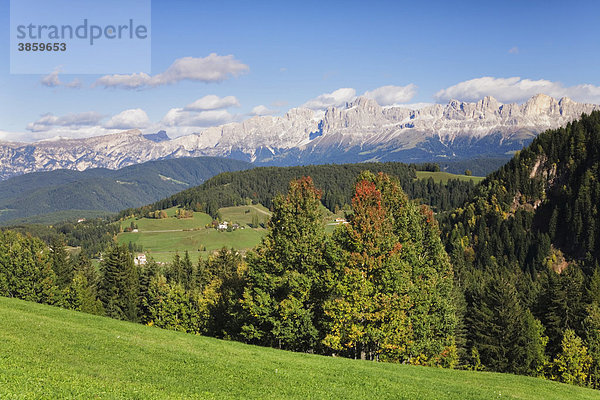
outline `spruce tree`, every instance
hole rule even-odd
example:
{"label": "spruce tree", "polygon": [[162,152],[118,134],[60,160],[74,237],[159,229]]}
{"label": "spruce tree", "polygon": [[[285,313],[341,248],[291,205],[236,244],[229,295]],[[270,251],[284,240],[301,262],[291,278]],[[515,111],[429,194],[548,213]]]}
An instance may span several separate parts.
{"label": "spruce tree", "polygon": [[61,239],[55,238],[51,241],[50,248],[51,252],[52,268],[56,275],[56,282],[59,288],[63,289],[70,285],[73,278],[73,268],[70,262],[68,254],[65,248],[64,242]]}
{"label": "spruce tree", "polygon": [[319,327],[321,319],[321,306],[323,293],[321,278],[328,265],[326,253],[327,239],[320,209],[320,192],[316,190],[310,177],[305,177],[291,182],[287,196],[279,195],[273,200],[273,212],[268,225],[268,233],[255,252],[248,255],[248,283],[243,298],[243,306],[246,311],[246,318],[242,331],[243,335],[248,341],[287,349],[305,351],[314,349],[319,343]]}
{"label": "spruce tree", "polygon": [[107,316],[114,318],[132,321],[137,321],[138,317],[138,294],[139,288],[138,273],[133,261],[133,257],[125,245],[121,246],[115,246],[108,250],[101,264],[101,272],[102,276],[99,287],[99,297],[102,302],[104,308]]}
{"label": "spruce tree", "polygon": [[519,296],[513,283],[503,276],[490,276],[482,287],[474,290],[469,297],[470,306],[467,315],[467,319],[469,326],[469,341],[472,348],[477,348],[481,361],[487,369],[500,372],[517,372],[524,365],[525,349],[525,313],[519,301]]}

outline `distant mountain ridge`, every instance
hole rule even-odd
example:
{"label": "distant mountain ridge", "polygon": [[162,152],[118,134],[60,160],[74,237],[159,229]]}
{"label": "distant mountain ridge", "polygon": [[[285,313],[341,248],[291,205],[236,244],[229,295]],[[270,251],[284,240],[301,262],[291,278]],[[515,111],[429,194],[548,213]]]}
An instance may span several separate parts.
{"label": "distant mountain ridge", "polygon": [[63,211],[71,210],[115,212],[125,208],[142,206],[201,183],[210,178],[223,172],[238,171],[253,168],[252,164],[237,160],[209,157],[198,157],[153,161],[127,167],[116,171],[103,168],[96,168],[83,171],[59,170],[26,174],[0,182],[0,224],[13,220],[56,212],[57,218],[66,215]]}
{"label": "distant mountain ridge", "polygon": [[507,157],[527,144],[539,133],[562,126],[586,113],[599,109],[598,105],[577,103],[567,98],[556,99],[539,93],[523,104],[503,104],[489,96],[475,103],[452,100],[446,105],[437,104],[414,110],[403,107],[381,107],[374,100],[361,97],[343,107],[331,107],[323,113],[303,108],[291,109],[282,117],[256,116],[241,122],[208,128],[199,133],[167,140],[166,132],[144,135],[137,129],[116,134],[82,139],[63,139],[30,143],[0,143],[0,179],[29,172],[62,169],[84,170],[98,167],[114,169],[151,160],[185,157],[208,156],[228,157],[264,165],[293,165],[377,161],[425,162],[469,159],[476,156]]}

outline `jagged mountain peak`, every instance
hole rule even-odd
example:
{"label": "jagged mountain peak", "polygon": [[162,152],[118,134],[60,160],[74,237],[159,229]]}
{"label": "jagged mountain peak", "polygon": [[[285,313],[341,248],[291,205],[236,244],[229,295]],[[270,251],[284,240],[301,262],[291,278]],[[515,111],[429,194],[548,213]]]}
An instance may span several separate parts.
{"label": "jagged mountain peak", "polygon": [[490,95],[476,102],[450,100],[446,105],[435,104],[412,110],[401,106],[382,107],[372,98],[359,97],[341,107],[331,107],[323,112],[302,108],[293,108],[282,116],[257,116],[241,121],[204,129],[199,133],[168,140],[153,141],[136,129],[113,134],[82,139],[69,139],[32,143],[0,143],[0,178],[4,179],[21,173],[62,168],[82,170],[94,167],[116,168],[156,159],[192,156],[214,156],[231,157],[254,162],[280,165],[377,160],[414,162],[466,157],[470,154],[493,154],[503,156],[519,149],[539,132],[564,125],[584,113],[599,109],[598,105],[577,103],[567,98],[557,99],[539,93],[523,104],[503,104]]}
{"label": "jagged mountain peak", "polygon": [[523,113],[526,115],[538,115],[548,113],[548,112],[553,113],[555,109],[559,104],[557,100],[547,95],[543,94],[537,94],[531,98],[524,104],[523,109]]}
{"label": "jagged mountain peak", "polygon": [[382,107],[373,99],[368,97],[362,96],[358,96],[354,101],[346,103],[346,109],[357,107],[370,110],[376,110],[381,111]]}

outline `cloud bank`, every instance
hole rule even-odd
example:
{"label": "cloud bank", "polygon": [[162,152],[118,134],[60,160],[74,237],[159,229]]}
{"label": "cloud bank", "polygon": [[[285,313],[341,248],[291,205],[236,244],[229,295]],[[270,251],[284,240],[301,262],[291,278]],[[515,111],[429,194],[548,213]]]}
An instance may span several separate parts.
{"label": "cloud bank", "polygon": [[145,73],[137,73],[126,75],[117,74],[101,76],[92,86],[102,86],[108,88],[113,88],[136,89],[146,87],[153,87],[172,84],[185,80],[209,83],[221,82],[232,77],[236,77],[249,71],[249,67],[238,60],[233,55],[221,56],[214,53],[203,58],[187,57],[177,59],[163,72],[152,76]]}
{"label": "cloud bank", "polygon": [[363,96],[374,99],[379,105],[384,106],[409,102],[416,94],[417,87],[413,83],[406,86],[397,86],[389,85],[380,87],[371,91],[366,91]]}
{"label": "cloud bank", "polygon": [[514,102],[519,103],[523,102],[535,95],[542,93],[556,98],[567,97],[579,102],[592,103],[600,103],[600,87],[589,84],[584,84],[568,87],[563,86],[560,82],[555,82],[541,79],[539,80],[521,79],[520,77],[500,78],[490,77],[482,77],[461,82],[448,88],[439,91],[433,96],[437,102],[444,103],[451,99],[455,99],[465,101],[477,101],[482,98],[489,95],[504,103],[510,103]]}
{"label": "cloud bank", "polygon": [[308,101],[301,106],[315,110],[321,110],[325,109],[329,107],[338,107],[343,105],[347,102],[353,101],[356,97],[356,90],[352,88],[341,88],[330,93],[326,93],[318,96],[315,98]]}

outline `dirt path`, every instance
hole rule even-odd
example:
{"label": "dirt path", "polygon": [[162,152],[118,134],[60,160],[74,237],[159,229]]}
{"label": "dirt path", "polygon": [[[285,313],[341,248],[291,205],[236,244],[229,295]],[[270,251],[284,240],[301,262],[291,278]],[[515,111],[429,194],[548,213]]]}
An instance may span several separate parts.
{"label": "dirt path", "polygon": [[181,232],[186,230],[184,229],[176,229],[172,230],[140,230],[137,232],[129,232],[132,233],[158,233],[177,232]]}
{"label": "dirt path", "polygon": [[262,213],[270,217],[272,214],[269,212],[262,210],[259,208],[253,205],[248,206],[250,207],[261,213]]}

